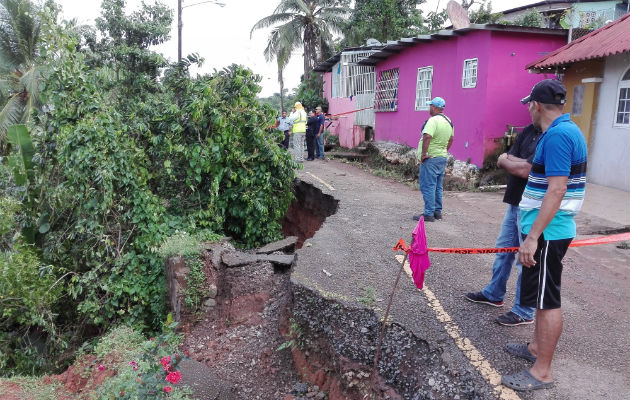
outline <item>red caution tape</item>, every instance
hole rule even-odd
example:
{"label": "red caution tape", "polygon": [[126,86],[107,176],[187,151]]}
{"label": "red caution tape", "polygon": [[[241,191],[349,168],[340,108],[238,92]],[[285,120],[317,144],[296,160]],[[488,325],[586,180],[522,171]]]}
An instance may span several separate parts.
{"label": "red caution tape", "polygon": [[371,107],[367,107],[356,110],[345,112],[337,114],[330,115],[326,118],[330,118],[343,115],[350,114],[361,111],[374,108],[373,106],[369,106]]}
{"label": "red caution tape", "polygon": [[[429,252],[447,253],[456,254],[481,254],[504,253],[513,253],[518,252],[519,248],[517,247],[510,247],[508,248],[427,248]],[[571,243],[569,247],[577,247],[612,243],[626,240],[630,240],[630,232],[587,239],[576,240]],[[404,248],[399,248],[400,240],[394,248],[394,250],[404,250]]]}

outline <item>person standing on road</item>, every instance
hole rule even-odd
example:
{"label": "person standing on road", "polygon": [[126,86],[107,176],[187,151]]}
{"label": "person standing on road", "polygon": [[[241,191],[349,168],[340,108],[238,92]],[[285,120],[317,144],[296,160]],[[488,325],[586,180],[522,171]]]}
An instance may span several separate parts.
{"label": "person standing on road", "polygon": [[[520,246],[520,218],[519,205],[531,168],[537,144],[542,132],[531,123],[519,134],[509,152],[501,154],[498,159],[497,166],[504,169],[509,173],[509,177],[503,200],[508,205],[495,246],[497,248],[516,247]],[[507,283],[516,257],[515,253],[498,253],[493,264],[491,282],[479,292],[470,292],[465,295],[466,299],[473,302],[486,304],[497,307],[503,306]],[[505,326],[514,326],[534,323],[534,308],[520,305],[520,289],[522,265],[517,260],[516,264],[518,272],[514,305],[510,311],[496,318],[496,322]]]}
{"label": "person standing on road", "polygon": [[319,120],[313,111],[309,111],[308,115],[307,124],[306,138],[307,148],[307,161],[313,161],[315,157],[316,137],[316,133],[319,128]]}
{"label": "person standing on road", "polygon": [[290,114],[289,118],[292,122],[293,150],[294,161],[301,163],[304,161],[303,154],[304,156],[304,143],[306,128],[307,116],[305,110],[300,102],[296,102],[294,106],[294,111]]}
{"label": "person standing on road", "polygon": [[[424,221],[430,222],[442,218],[442,204],[443,180],[447,159],[447,151],[452,145],[454,134],[454,128],[450,119],[442,113],[445,106],[445,100],[439,96],[426,103],[430,106],[429,112],[431,116],[425,123],[421,130],[422,136],[418,146],[419,152],[418,158],[420,162],[419,173],[419,184],[424,202]],[[417,215],[412,219],[419,220],[421,215]]]}
{"label": "person standing on road", "polygon": [[289,149],[289,139],[290,135],[289,132],[291,128],[291,120],[287,116],[287,112],[283,110],[280,117],[277,121],[277,129],[284,133],[284,140],[281,142],[280,146],[285,149]]}
{"label": "person standing on road", "polygon": [[316,109],[316,114],[319,120],[319,129],[317,133],[316,140],[316,158],[324,160],[324,146],[325,132],[324,134],[325,126],[325,116],[320,105]]}
{"label": "person standing on road", "polygon": [[536,84],[529,95],[522,100],[523,104],[527,104],[533,124],[543,132],[538,144],[525,190],[520,204],[522,243],[518,255],[519,260],[524,267],[522,271],[520,301],[523,306],[536,307],[534,336],[530,343],[507,343],[506,350],[511,354],[534,362],[533,366],[518,373],[502,376],[502,384],[515,390],[532,390],[545,388],[553,386],[551,363],[563,327],[560,292],[561,286],[562,260],[576,232],[574,217],[579,211],[584,199],[586,179],[587,149],[585,140],[579,128],[571,121],[568,113],[564,114],[563,109],[566,98],[566,89],[560,81],[548,79]]}

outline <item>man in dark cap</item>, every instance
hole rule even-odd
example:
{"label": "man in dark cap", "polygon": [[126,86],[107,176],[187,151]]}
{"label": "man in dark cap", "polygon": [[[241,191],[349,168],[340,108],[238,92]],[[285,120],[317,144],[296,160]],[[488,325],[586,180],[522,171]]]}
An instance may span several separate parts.
{"label": "man in dark cap", "polygon": [[543,132],[538,144],[525,190],[520,204],[522,244],[518,256],[523,268],[521,280],[521,305],[536,307],[534,336],[530,343],[508,343],[505,348],[509,353],[533,362],[532,367],[515,374],[502,376],[502,384],[516,390],[534,390],[553,386],[551,363],[562,329],[562,316],[560,296],[562,261],[570,243],[576,234],[575,216],[581,208],[585,194],[587,149],[585,140],[580,130],[563,111],[567,91],[560,81],[547,79],[536,84],[529,95],[521,101],[527,105],[533,124]]}

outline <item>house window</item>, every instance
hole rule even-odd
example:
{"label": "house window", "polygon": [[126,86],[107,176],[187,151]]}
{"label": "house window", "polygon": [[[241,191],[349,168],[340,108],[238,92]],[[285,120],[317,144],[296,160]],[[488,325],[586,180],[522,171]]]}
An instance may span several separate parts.
{"label": "house window", "polygon": [[616,116],[615,123],[616,126],[626,126],[630,125],[630,68],[624,74],[620,81],[619,86],[618,95]]}
{"label": "house window", "polygon": [[379,71],[376,83],[374,106],[375,111],[396,111],[398,103],[398,88],[399,68]]}
{"label": "house window", "polygon": [[573,89],[573,94],[572,109],[571,114],[574,116],[581,116],[582,114],[584,95],[585,85],[576,85]]}
{"label": "house window", "polygon": [[433,67],[424,67],[418,69],[417,79],[416,94],[415,109],[416,111],[427,110],[429,109],[427,102],[431,100],[432,81]]}
{"label": "house window", "polygon": [[475,88],[477,83],[477,69],[478,61],[477,57],[472,59],[468,59],[464,60],[463,72],[462,79],[462,88]]}
{"label": "house window", "polygon": [[375,70],[373,66],[367,66],[359,65],[358,62],[376,52],[374,51],[359,51],[357,52],[344,52],[341,57],[341,62],[343,66],[345,79],[345,83],[343,86],[343,95],[339,97],[348,97],[357,95],[374,93],[375,79]]}

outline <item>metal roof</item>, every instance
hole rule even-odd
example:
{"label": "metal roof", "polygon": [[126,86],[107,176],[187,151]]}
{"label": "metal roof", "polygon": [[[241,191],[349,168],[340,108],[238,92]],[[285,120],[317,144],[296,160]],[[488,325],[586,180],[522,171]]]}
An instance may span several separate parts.
{"label": "metal roof", "polygon": [[617,54],[630,52],[630,12],[617,20],[610,23],[586,35],[579,38],[556,50],[527,65],[525,69],[530,69],[539,70],[552,67],[565,66],[576,62],[605,57]]}
{"label": "metal roof", "polygon": [[555,29],[508,25],[496,24],[472,24],[468,27],[454,30],[442,30],[432,34],[424,35],[419,35],[415,37],[405,38],[395,41],[388,41],[380,50],[358,62],[361,65],[375,65],[393,55],[402,51],[406,48],[424,42],[429,42],[437,40],[447,40],[454,37],[462,36],[471,31],[481,31],[479,30],[532,34],[542,34],[562,36],[567,36],[567,30],[563,29]]}
{"label": "metal roof", "polygon": [[572,6],[573,4],[580,3],[596,3],[605,1],[607,0],[578,0],[580,1],[572,0],[546,0],[543,1],[505,10],[500,12],[504,15],[513,13],[525,10],[544,6],[548,6],[548,9],[544,10],[545,11],[562,10]]}
{"label": "metal roof", "polygon": [[339,61],[343,52],[356,51],[363,51],[376,50],[381,49],[384,45],[374,45],[370,46],[366,46],[347,48],[344,49],[340,52],[326,60],[321,62],[314,67],[312,71],[319,72],[327,72],[331,71],[333,66]]}

